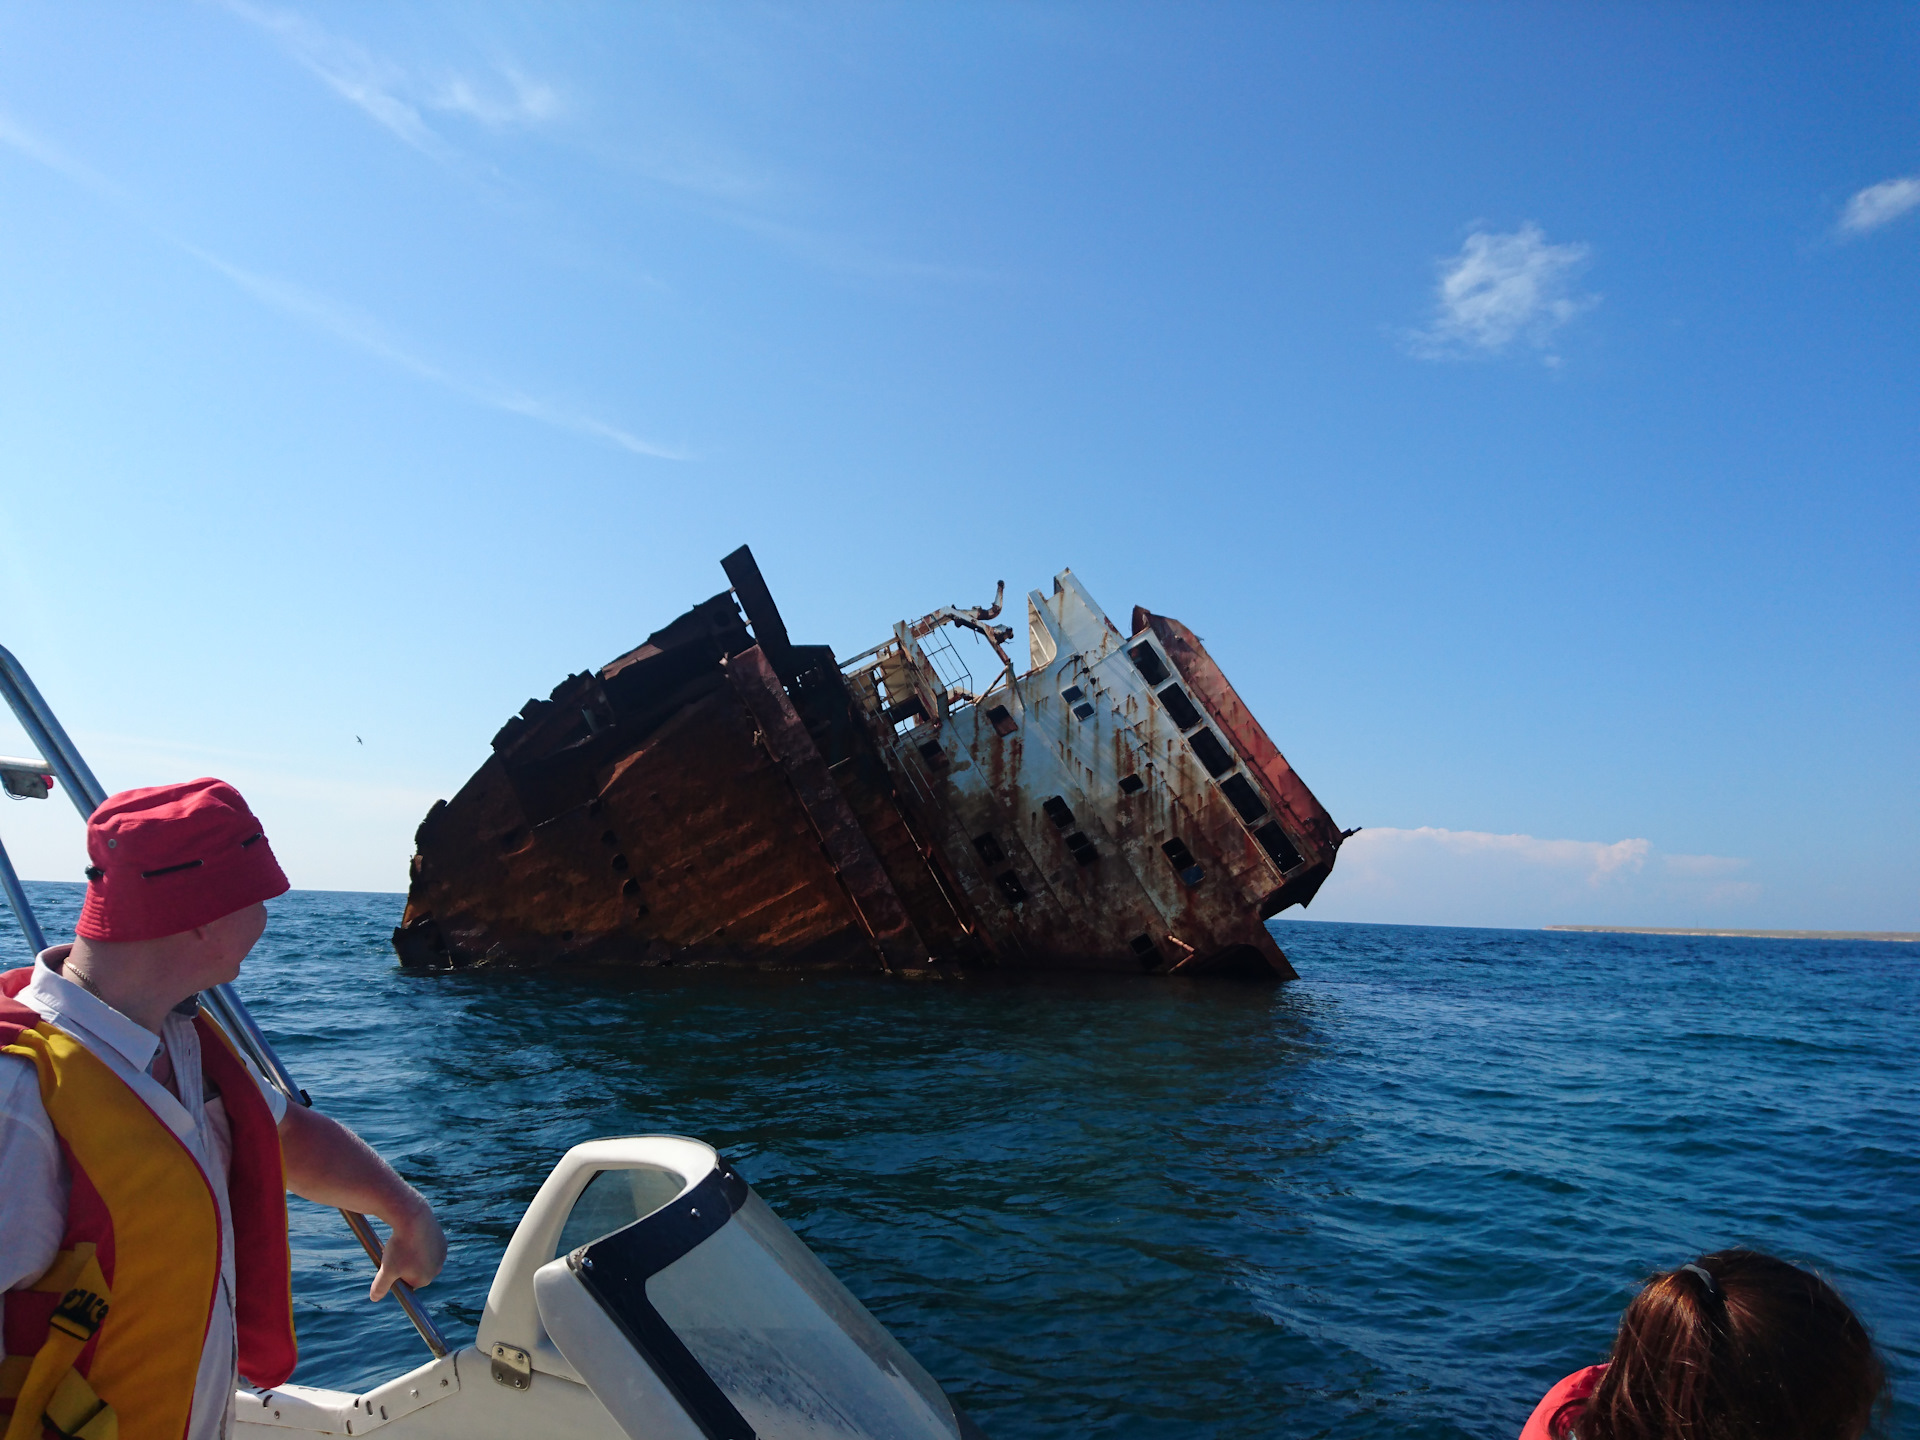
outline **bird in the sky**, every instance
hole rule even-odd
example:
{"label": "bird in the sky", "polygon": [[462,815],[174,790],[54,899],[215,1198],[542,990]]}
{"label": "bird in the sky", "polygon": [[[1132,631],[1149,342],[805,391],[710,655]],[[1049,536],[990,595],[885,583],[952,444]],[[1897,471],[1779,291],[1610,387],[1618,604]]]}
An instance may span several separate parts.
{"label": "bird in the sky", "polygon": [[363,745],[364,741],[360,737],[356,735],[356,743]]}

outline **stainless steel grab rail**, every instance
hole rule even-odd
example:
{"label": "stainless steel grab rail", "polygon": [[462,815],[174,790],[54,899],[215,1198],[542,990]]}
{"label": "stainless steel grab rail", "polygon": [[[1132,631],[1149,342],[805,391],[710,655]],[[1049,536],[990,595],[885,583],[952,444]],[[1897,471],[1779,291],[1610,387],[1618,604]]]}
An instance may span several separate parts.
{"label": "stainless steel grab rail", "polygon": [[[0,688],[16,716],[85,822],[107,797],[104,790],[23,667],[8,649],[0,646]],[[201,994],[201,1005],[289,1102],[311,1107],[311,1099],[295,1082],[231,985],[223,984]],[[0,845],[0,884],[35,954],[47,948],[46,938],[8,856]],[[445,1340],[409,1285],[396,1279],[390,1291],[436,1358],[450,1353]],[[366,1216],[343,1209],[339,1212],[376,1267],[382,1263],[383,1246]]]}

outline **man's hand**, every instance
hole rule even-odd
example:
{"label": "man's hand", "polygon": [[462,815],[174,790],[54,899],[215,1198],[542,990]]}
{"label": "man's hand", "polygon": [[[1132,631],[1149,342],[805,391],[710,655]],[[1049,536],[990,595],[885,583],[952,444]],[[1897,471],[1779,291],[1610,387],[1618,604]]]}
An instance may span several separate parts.
{"label": "man's hand", "polygon": [[429,1207],[422,1201],[412,1214],[390,1221],[392,1230],[384,1248],[382,1262],[370,1289],[370,1300],[377,1301],[384,1298],[393,1281],[399,1279],[416,1288],[429,1284],[443,1268],[447,1247],[442,1229]]}
{"label": "man's hand", "polygon": [[318,1203],[379,1217],[392,1228],[381,1263],[370,1290],[370,1300],[382,1299],[396,1278],[416,1288],[430,1283],[442,1269],[447,1251],[445,1237],[426,1200],[395,1173],[375,1151],[346,1127],[315,1110],[290,1104],[279,1127],[286,1185],[291,1192]]}

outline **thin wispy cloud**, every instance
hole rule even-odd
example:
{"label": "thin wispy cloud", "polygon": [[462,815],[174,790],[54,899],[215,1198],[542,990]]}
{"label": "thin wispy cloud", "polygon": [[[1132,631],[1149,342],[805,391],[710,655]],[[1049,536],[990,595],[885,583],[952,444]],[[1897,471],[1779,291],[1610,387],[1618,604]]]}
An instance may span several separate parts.
{"label": "thin wispy cloud", "polygon": [[0,114],[0,145],[64,177],[99,197],[124,207],[131,207],[131,198],[124,189],[98,172],[4,114]]}
{"label": "thin wispy cloud", "polygon": [[430,90],[427,103],[430,109],[466,116],[493,131],[535,126],[556,118],[563,109],[559,92],[548,83],[531,80],[509,65],[498,68],[499,85],[490,88],[469,77],[456,77],[442,81]]}
{"label": "thin wispy cloud", "polygon": [[1842,233],[1857,235],[1879,229],[1920,207],[1920,175],[1892,178],[1864,188],[1850,197],[1838,222],[1838,228]]}
{"label": "thin wispy cloud", "polygon": [[[269,36],[286,55],[406,145],[449,168],[476,169],[434,119],[456,117],[494,133],[543,127],[569,113],[566,96],[553,84],[530,77],[511,61],[499,61],[482,73],[432,73],[404,65],[329,30],[298,11],[248,0],[213,0],[230,13]],[[598,142],[576,129],[568,139],[602,162],[671,192],[715,221],[755,235],[824,270],[870,279],[974,283],[991,277],[979,268],[900,259],[850,237],[783,221],[766,213],[764,202],[793,188],[767,170],[711,144],[653,139],[637,150]]]}
{"label": "thin wispy cloud", "polygon": [[493,383],[464,376],[422,357],[368,313],[280,279],[252,272],[202,248],[181,246],[260,302],[424,380],[446,388],[476,403],[572,433],[605,441],[634,454],[656,459],[681,460],[692,458],[685,449],[660,445],[574,408]]}
{"label": "thin wispy cloud", "polygon": [[1740,857],[1662,853],[1646,838],[1592,841],[1428,827],[1411,828],[1367,827],[1344,844],[1334,874],[1315,903],[1313,918],[1444,924],[1639,923],[1690,924],[1702,919],[1724,921],[1746,914],[1764,896],[1761,885],[1741,877],[1750,862]]}
{"label": "thin wispy cloud", "polygon": [[1632,838],[1611,842],[1540,838],[1524,834],[1506,834],[1428,827],[1406,830],[1377,827],[1359,832],[1372,837],[1363,848],[1382,849],[1392,846],[1427,850],[1469,857],[1496,857],[1501,861],[1562,875],[1593,888],[1617,877],[1641,873],[1653,848],[1646,838]]}
{"label": "thin wispy cloud", "polygon": [[1599,295],[1578,292],[1575,283],[1590,257],[1590,246],[1578,243],[1551,244],[1539,226],[1529,223],[1508,234],[1477,230],[1468,236],[1458,254],[1440,260],[1433,319],[1426,328],[1405,334],[1407,351],[1422,359],[1459,359],[1500,355],[1518,347],[1538,351],[1548,365],[1559,364],[1550,347],[1557,331],[1599,302]]}
{"label": "thin wispy cloud", "polygon": [[67,178],[132,215],[151,234],[210,268],[257,302],[421,379],[483,406],[529,419],[559,430],[611,444],[639,456],[669,460],[691,459],[687,450],[658,444],[560,401],[533,396],[520,389],[469,374],[460,367],[428,360],[364,310],[240,265],[211,250],[173,235],[144,215],[135,199],[122,187],[5,115],[0,113],[0,146]]}
{"label": "thin wispy cloud", "polygon": [[429,157],[446,163],[457,158],[457,149],[428,123],[427,114],[459,116],[494,131],[534,127],[556,118],[564,109],[559,91],[553,85],[532,79],[511,64],[495,65],[492,75],[418,73],[345,37],[338,36],[296,11],[257,4],[249,0],[218,0],[226,10],[270,36],[288,56],[399,139]]}

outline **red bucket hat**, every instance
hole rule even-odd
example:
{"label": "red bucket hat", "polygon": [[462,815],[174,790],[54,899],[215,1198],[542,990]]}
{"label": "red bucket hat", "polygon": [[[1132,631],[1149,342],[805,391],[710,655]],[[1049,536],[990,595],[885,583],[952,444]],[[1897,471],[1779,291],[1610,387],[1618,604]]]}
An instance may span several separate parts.
{"label": "red bucket hat", "polygon": [[109,797],[88,819],[88,889],[75,933],[88,940],[136,942],[182,932],[286,892],[290,887],[259,824],[238,792],[221,780],[205,778],[173,785],[127,790]]}

